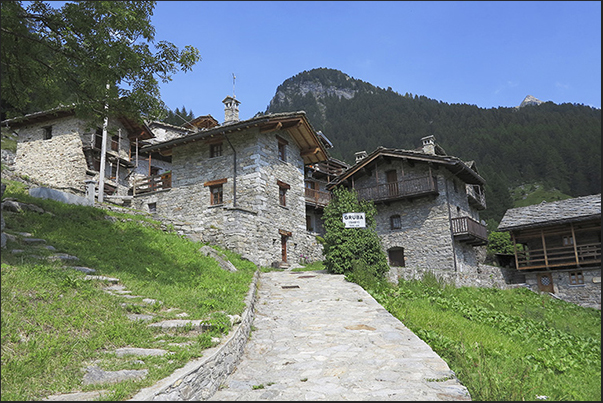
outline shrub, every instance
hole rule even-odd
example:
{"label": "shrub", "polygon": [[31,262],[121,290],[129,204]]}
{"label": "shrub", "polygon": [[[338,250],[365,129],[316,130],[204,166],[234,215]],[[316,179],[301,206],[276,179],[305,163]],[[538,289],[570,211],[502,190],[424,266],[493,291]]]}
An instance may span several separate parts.
{"label": "shrub", "polygon": [[[366,269],[372,271],[379,276],[383,276],[389,269],[386,257],[382,249],[380,240],[375,230],[375,224],[376,209],[371,201],[359,201],[355,190],[350,191],[344,188],[336,188],[333,192],[333,199],[325,208],[323,217],[326,233],[324,239],[324,262],[326,270],[333,273],[344,274],[352,272],[354,261],[359,260]],[[365,212],[366,228],[345,228],[342,218],[343,214],[352,212]]]}

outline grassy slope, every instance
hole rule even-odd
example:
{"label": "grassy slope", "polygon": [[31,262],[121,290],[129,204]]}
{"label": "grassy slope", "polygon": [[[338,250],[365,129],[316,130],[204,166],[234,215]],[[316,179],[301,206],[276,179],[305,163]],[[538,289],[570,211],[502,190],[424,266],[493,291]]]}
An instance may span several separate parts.
{"label": "grassy slope", "polygon": [[[36,238],[43,238],[58,251],[79,257],[77,264],[98,270],[95,274],[118,278],[132,294],[163,302],[149,305],[141,303],[142,298],[128,299],[111,296],[100,288],[104,285],[83,280],[84,274],[76,270],[62,268],[63,264],[29,257],[30,252],[42,256],[52,252],[10,241],[2,254],[2,400],[37,400],[58,392],[103,389],[113,391],[106,398],[110,400],[121,400],[165,377],[192,359],[201,356],[204,350],[212,345],[211,337],[223,335],[231,328],[227,315],[240,314],[244,308],[244,302],[256,265],[225,251],[238,270],[235,274],[220,269],[215,261],[197,252],[200,246],[176,234],[161,231],[158,223],[143,215],[137,216],[108,212],[97,208],[67,205],[50,200],[34,199],[13,183],[5,193],[5,197],[14,197],[25,202],[33,202],[52,214],[3,212],[8,233],[29,232]],[[203,334],[184,330],[167,334],[142,322],[133,322],[126,317],[126,313],[148,313],[156,315],[153,321],[178,318],[175,314],[187,312],[187,319],[209,319],[216,325],[216,330]],[[101,368],[108,370],[148,368],[147,380],[135,382],[129,381],[119,385],[81,386],[83,368],[97,361]],[[110,353],[118,347],[164,348],[175,353],[171,356],[140,358],[144,363],[136,363],[135,357],[119,358]],[[28,254],[11,254],[12,249],[26,249]],[[169,343],[189,343],[185,347]]]}
{"label": "grassy slope", "polygon": [[473,400],[487,401],[555,400],[601,401],[601,311],[576,305],[555,299],[546,294],[537,294],[524,288],[505,290],[483,288],[447,286],[430,277],[421,281],[403,281],[396,287],[369,279],[356,279],[377,301],[432,347],[449,365],[469,391]]}

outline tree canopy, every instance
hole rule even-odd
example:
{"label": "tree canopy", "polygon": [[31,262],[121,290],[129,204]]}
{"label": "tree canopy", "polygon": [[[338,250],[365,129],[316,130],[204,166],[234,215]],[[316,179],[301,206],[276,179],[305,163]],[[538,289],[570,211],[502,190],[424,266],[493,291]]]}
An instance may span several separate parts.
{"label": "tree canopy", "polygon": [[151,18],[156,1],[89,1],[69,2],[57,9],[42,1],[27,2],[25,7],[21,1],[1,1],[0,47],[2,119],[61,106],[75,106],[76,112],[99,118],[104,115],[105,106],[126,115],[159,119],[165,115],[165,107],[160,98],[159,81],[168,82],[177,71],[189,71],[200,58],[198,49],[187,45],[181,51],[171,42],[155,40],[155,30],[151,23]]}

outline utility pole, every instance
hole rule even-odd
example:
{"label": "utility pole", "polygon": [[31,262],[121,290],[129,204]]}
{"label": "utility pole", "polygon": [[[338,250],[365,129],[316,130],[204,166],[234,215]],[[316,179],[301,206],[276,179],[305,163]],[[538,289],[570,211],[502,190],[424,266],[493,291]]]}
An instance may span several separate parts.
{"label": "utility pole", "polygon": [[[102,204],[104,197],[104,187],[105,167],[106,151],[107,137],[108,115],[108,102],[105,105],[105,116],[103,124],[102,135],[101,153],[100,160],[99,186],[98,195],[98,202]],[[107,94],[109,89],[109,84],[107,84]]]}

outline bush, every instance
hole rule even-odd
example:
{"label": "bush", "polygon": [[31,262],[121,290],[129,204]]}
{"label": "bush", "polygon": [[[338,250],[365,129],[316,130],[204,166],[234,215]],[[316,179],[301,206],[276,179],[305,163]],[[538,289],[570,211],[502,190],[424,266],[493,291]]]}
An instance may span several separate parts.
{"label": "bush", "polygon": [[[324,226],[326,231],[324,242],[325,269],[329,272],[340,274],[346,274],[353,271],[353,261],[360,261],[365,269],[373,271],[376,276],[383,276],[389,269],[386,257],[382,249],[380,239],[375,230],[375,224],[376,209],[371,201],[359,201],[354,190],[350,191],[344,188],[336,188],[333,192],[333,199],[325,208],[323,217],[325,222]],[[345,228],[342,219],[343,214],[352,212],[365,212],[366,228]]]}

